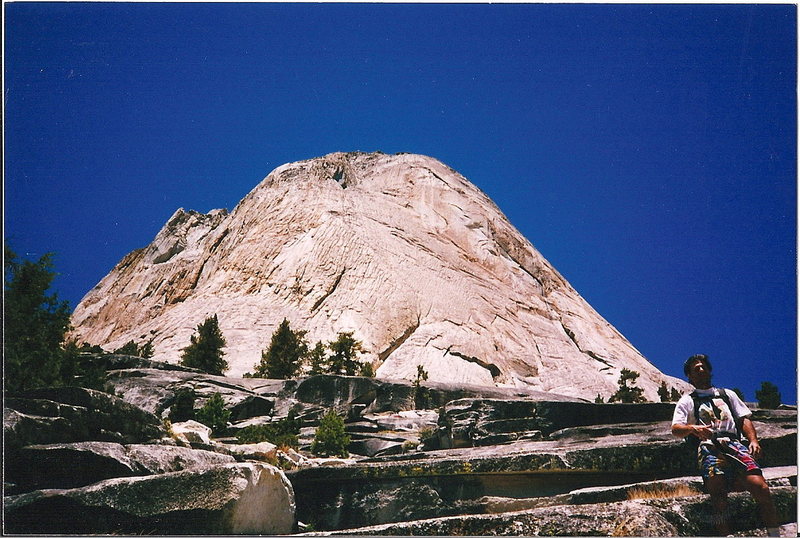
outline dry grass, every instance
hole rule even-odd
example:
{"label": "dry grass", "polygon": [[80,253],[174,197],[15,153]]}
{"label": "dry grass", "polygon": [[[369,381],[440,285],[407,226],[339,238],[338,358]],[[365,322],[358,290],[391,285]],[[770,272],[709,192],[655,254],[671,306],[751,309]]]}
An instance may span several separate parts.
{"label": "dry grass", "polygon": [[627,494],[628,500],[643,499],[652,499],[691,496],[699,494],[697,490],[685,484],[678,484],[674,485],[664,484],[656,484],[658,485],[636,487],[629,490]]}

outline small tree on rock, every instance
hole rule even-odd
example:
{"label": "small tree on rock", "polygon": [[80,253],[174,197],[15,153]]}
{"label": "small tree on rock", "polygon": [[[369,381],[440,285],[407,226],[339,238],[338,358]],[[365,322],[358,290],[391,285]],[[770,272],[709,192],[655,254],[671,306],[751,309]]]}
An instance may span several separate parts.
{"label": "small tree on rock", "polygon": [[340,332],[336,341],[330,343],[329,348],[333,352],[329,360],[330,368],[329,373],[336,375],[356,375],[360,368],[361,363],[358,359],[358,355],[363,352],[363,347],[361,342],[353,338],[353,332]]}
{"label": "small tree on rock", "polygon": [[309,373],[312,375],[318,375],[327,373],[329,366],[328,367],[327,346],[322,341],[318,341],[309,352],[307,358],[309,366]]}
{"label": "small tree on rock", "polygon": [[345,432],[344,421],[331,408],[321,420],[319,425],[315,432],[315,436],[311,448],[312,453],[319,456],[336,456],[344,458],[349,454],[347,448],[350,442],[350,438]]}
{"label": "small tree on rock", "polygon": [[273,334],[268,348],[262,352],[261,360],[252,376],[276,379],[287,379],[295,376],[298,372],[304,359],[309,353],[305,336],[308,332],[303,330],[293,331],[288,320],[284,319]]}
{"label": "small tree on rock", "polygon": [[619,388],[616,393],[611,396],[609,400],[610,403],[616,402],[627,403],[639,403],[647,401],[643,395],[644,389],[634,386],[635,383],[640,374],[627,368],[623,368],[620,373],[620,377],[618,381]]}
{"label": "small tree on rock", "polygon": [[762,381],[760,390],[756,390],[755,394],[759,407],[765,409],[776,409],[781,403],[781,395],[776,385],[768,381]]}
{"label": "small tree on rock", "polygon": [[151,358],[154,354],[154,349],[152,344],[152,340],[141,345],[137,344],[134,340],[130,340],[123,346],[113,351],[114,354],[130,355],[142,358]]}
{"label": "small tree on rock", "polygon": [[191,344],[182,350],[181,363],[185,367],[196,368],[213,375],[221,375],[228,367],[227,361],[223,359],[224,354],[222,350],[226,345],[226,341],[219,327],[218,320],[216,314],[205,320],[202,324],[198,325],[196,334],[191,336]]}
{"label": "small tree on rock", "polygon": [[227,428],[227,423],[231,416],[231,412],[225,408],[224,401],[219,393],[214,393],[206,402],[202,408],[195,413],[196,419],[200,422],[211,428],[213,433],[216,435],[223,433]]}
{"label": "small tree on rock", "polygon": [[658,394],[661,402],[670,402],[670,393],[665,381],[662,382],[658,390]]}

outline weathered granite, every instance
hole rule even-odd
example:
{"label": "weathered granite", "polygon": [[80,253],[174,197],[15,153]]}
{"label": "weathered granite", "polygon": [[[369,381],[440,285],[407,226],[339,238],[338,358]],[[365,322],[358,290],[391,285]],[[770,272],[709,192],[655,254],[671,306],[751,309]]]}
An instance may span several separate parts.
{"label": "weathered granite", "polygon": [[143,445],[139,444],[123,445],[115,443],[87,442],[28,446],[9,456],[4,463],[5,480],[14,484],[16,491],[31,491],[37,489],[64,489],[80,487],[111,478],[159,474],[183,470],[198,470],[235,462],[233,457],[203,450],[167,445]]}
{"label": "weathered granite", "polygon": [[160,419],[151,413],[111,395],[93,390],[74,387],[63,387],[30,391],[14,398],[5,398],[4,403],[4,441],[6,450],[15,450],[25,445],[81,441],[142,442],[163,437],[166,433]]}
{"label": "weathered granite", "polygon": [[[318,536],[324,535],[479,536],[483,535],[570,536],[707,536],[715,533],[709,516],[711,509],[707,495],[635,500],[600,504],[558,505],[513,512],[445,517],[348,529],[336,532],[305,534]],[[736,493],[729,496],[729,511],[736,531],[756,529],[760,526],[755,505],[748,493]],[[796,521],[797,491],[795,487],[773,487],[773,495],[781,524]]]}
{"label": "weathered granite", "polygon": [[206,214],[178,209],[147,247],[130,253],[84,297],[73,313],[74,338],[113,349],[129,341],[152,340],[156,351],[175,364],[197,325],[215,313],[228,342],[226,353],[232,377],[253,370],[277,326],[286,318],[294,328],[307,330],[310,342],[335,340],[337,333],[350,330],[365,346],[363,361],[372,363],[379,378],[414,380],[421,365],[433,381],[528,388],[589,399],[614,393],[623,367],[641,373],[638,383],[648,400],[657,401],[660,383],[682,390],[688,386],[683,381],[663,375],[585,301],[517,230],[487,196],[462,176],[435,159],[419,155],[366,154],[357,152],[333,154],[276,168],[231,211],[216,210]]}
{"label": "weathered granite", "polygon": [[82,488],[40,490],[4,498],[4,531],[12,533],[63,534],[286,534],[294,529],[294,492],[281,471],[266,464],[240,463],[219,466],[199,471],[181,471],[152,476],[119,478],[102,481]]}

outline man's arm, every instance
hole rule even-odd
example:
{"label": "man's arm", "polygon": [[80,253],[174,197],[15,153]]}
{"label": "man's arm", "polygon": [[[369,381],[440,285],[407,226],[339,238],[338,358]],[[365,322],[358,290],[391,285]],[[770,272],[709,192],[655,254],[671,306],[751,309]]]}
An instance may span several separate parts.
{"label": "man's arm", "polygon": [[761,456],[762,452],[755,428],[749,417],[742,417],[740,427],[742,432],[749,442],[749,449],[753,458],[757,459]]}
{"label": "man's arm", "polygon": [[692,434],[702,440],[709,440],[712,436],[712,432],[711,427],[706,425],[684,424],[672,424],[672,434],[678,437],[684,438]]}

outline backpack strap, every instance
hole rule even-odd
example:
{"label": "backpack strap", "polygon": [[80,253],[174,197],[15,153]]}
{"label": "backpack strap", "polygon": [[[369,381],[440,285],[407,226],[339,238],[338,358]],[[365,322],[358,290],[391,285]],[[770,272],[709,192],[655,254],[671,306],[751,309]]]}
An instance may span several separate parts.
{"label": "backpack strap", "polygon": [[702,400],[712,399],[716,397],[721,398],[727,406],[731,413],[735,424],[737,436],[741,439],[742,435],[740,428],[740,420],[735,410],[725,389],[714,388],[714,391],[710,397],[701,398],[697,393],[697,391],[693,391],[690,395],[693,401],[694,407],[695,424],[699,424],[699,411]]}

